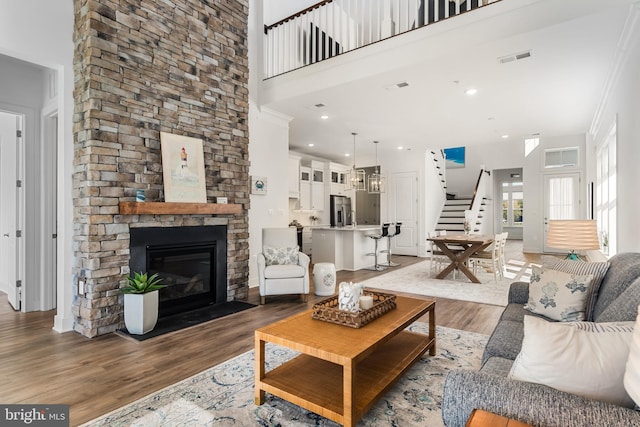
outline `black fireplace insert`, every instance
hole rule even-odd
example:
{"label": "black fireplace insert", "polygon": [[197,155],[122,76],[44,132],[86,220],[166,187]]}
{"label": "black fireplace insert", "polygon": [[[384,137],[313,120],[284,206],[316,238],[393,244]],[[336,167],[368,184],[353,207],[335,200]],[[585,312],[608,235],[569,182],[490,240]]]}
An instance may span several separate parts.
{"label": "black fireplace insert", "polygon": [[217,225],[215,226],[168,227],[130,228],[130,272],[147,272],[151,274],[157,273],[166,287],[159,291],[159,318],[217,303],[225,303],[227,298],[227,225]]}

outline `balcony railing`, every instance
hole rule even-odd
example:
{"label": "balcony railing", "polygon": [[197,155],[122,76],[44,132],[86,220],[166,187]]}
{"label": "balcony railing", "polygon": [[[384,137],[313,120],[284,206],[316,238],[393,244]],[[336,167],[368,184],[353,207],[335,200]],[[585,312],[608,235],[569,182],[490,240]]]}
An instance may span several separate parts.
{"label": "balcony railing", "polygon": [[269,26],[265,26],[265,78],[276,76],[403,33],[407,32],[502,0],[325,0]]}

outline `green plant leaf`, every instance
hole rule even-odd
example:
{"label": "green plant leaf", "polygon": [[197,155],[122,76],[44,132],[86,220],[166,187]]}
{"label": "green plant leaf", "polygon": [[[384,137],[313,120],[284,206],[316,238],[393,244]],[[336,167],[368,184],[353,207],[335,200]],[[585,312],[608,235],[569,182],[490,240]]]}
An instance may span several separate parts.
{"label": "green plant leaf", "polygon": [[149,277],[147,273],[138,272],[134,272],[133,276],[127,276],[128,284],[121,289],[122,293],[127,294],[142,294],[152,292],[166,287],[166,285],[161,284],[162,279],[156,273]]}

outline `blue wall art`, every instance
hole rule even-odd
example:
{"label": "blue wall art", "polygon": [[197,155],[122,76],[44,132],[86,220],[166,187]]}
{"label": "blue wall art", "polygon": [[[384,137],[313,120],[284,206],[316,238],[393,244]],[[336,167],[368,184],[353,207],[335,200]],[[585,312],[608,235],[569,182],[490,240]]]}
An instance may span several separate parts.
{"label": "blue wall art", "polygon": [[445,148],[444,150],[446,162],[445,161],[446,168],[465,168],[465,147],[456,147],[454,148]]}

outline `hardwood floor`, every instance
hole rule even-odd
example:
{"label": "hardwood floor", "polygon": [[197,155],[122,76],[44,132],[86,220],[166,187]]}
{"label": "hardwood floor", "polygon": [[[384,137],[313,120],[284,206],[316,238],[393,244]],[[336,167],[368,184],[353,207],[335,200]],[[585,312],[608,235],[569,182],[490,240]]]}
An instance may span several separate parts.
{"label": "hardwood floor", "polygon": [[[311,307],[315,302],[324,298],[311,294],[306,304],[296,296],[269,297],[264,305],[203,324],[145,341],[139,342],[113,334],[87,339],[74,332],[60,334],[52,330],[54,312],[15,313],[9,306],[6,295],[0,293],[0,355],[2,362],[0,366],[0,404],[70,404],[71,425],[77,425],[118,408],[253,348],[255,329]],[[494,328],[503,307],[436,298],[436,325],[488,334]],[[338,272],[337,281],[361,281],[382,273],[372,271]],[[393,260],[405,266],[425,260],[421,258],[396,256]],[[256,288],[250,290],[249,302],[259,304],[259,296]]]}

